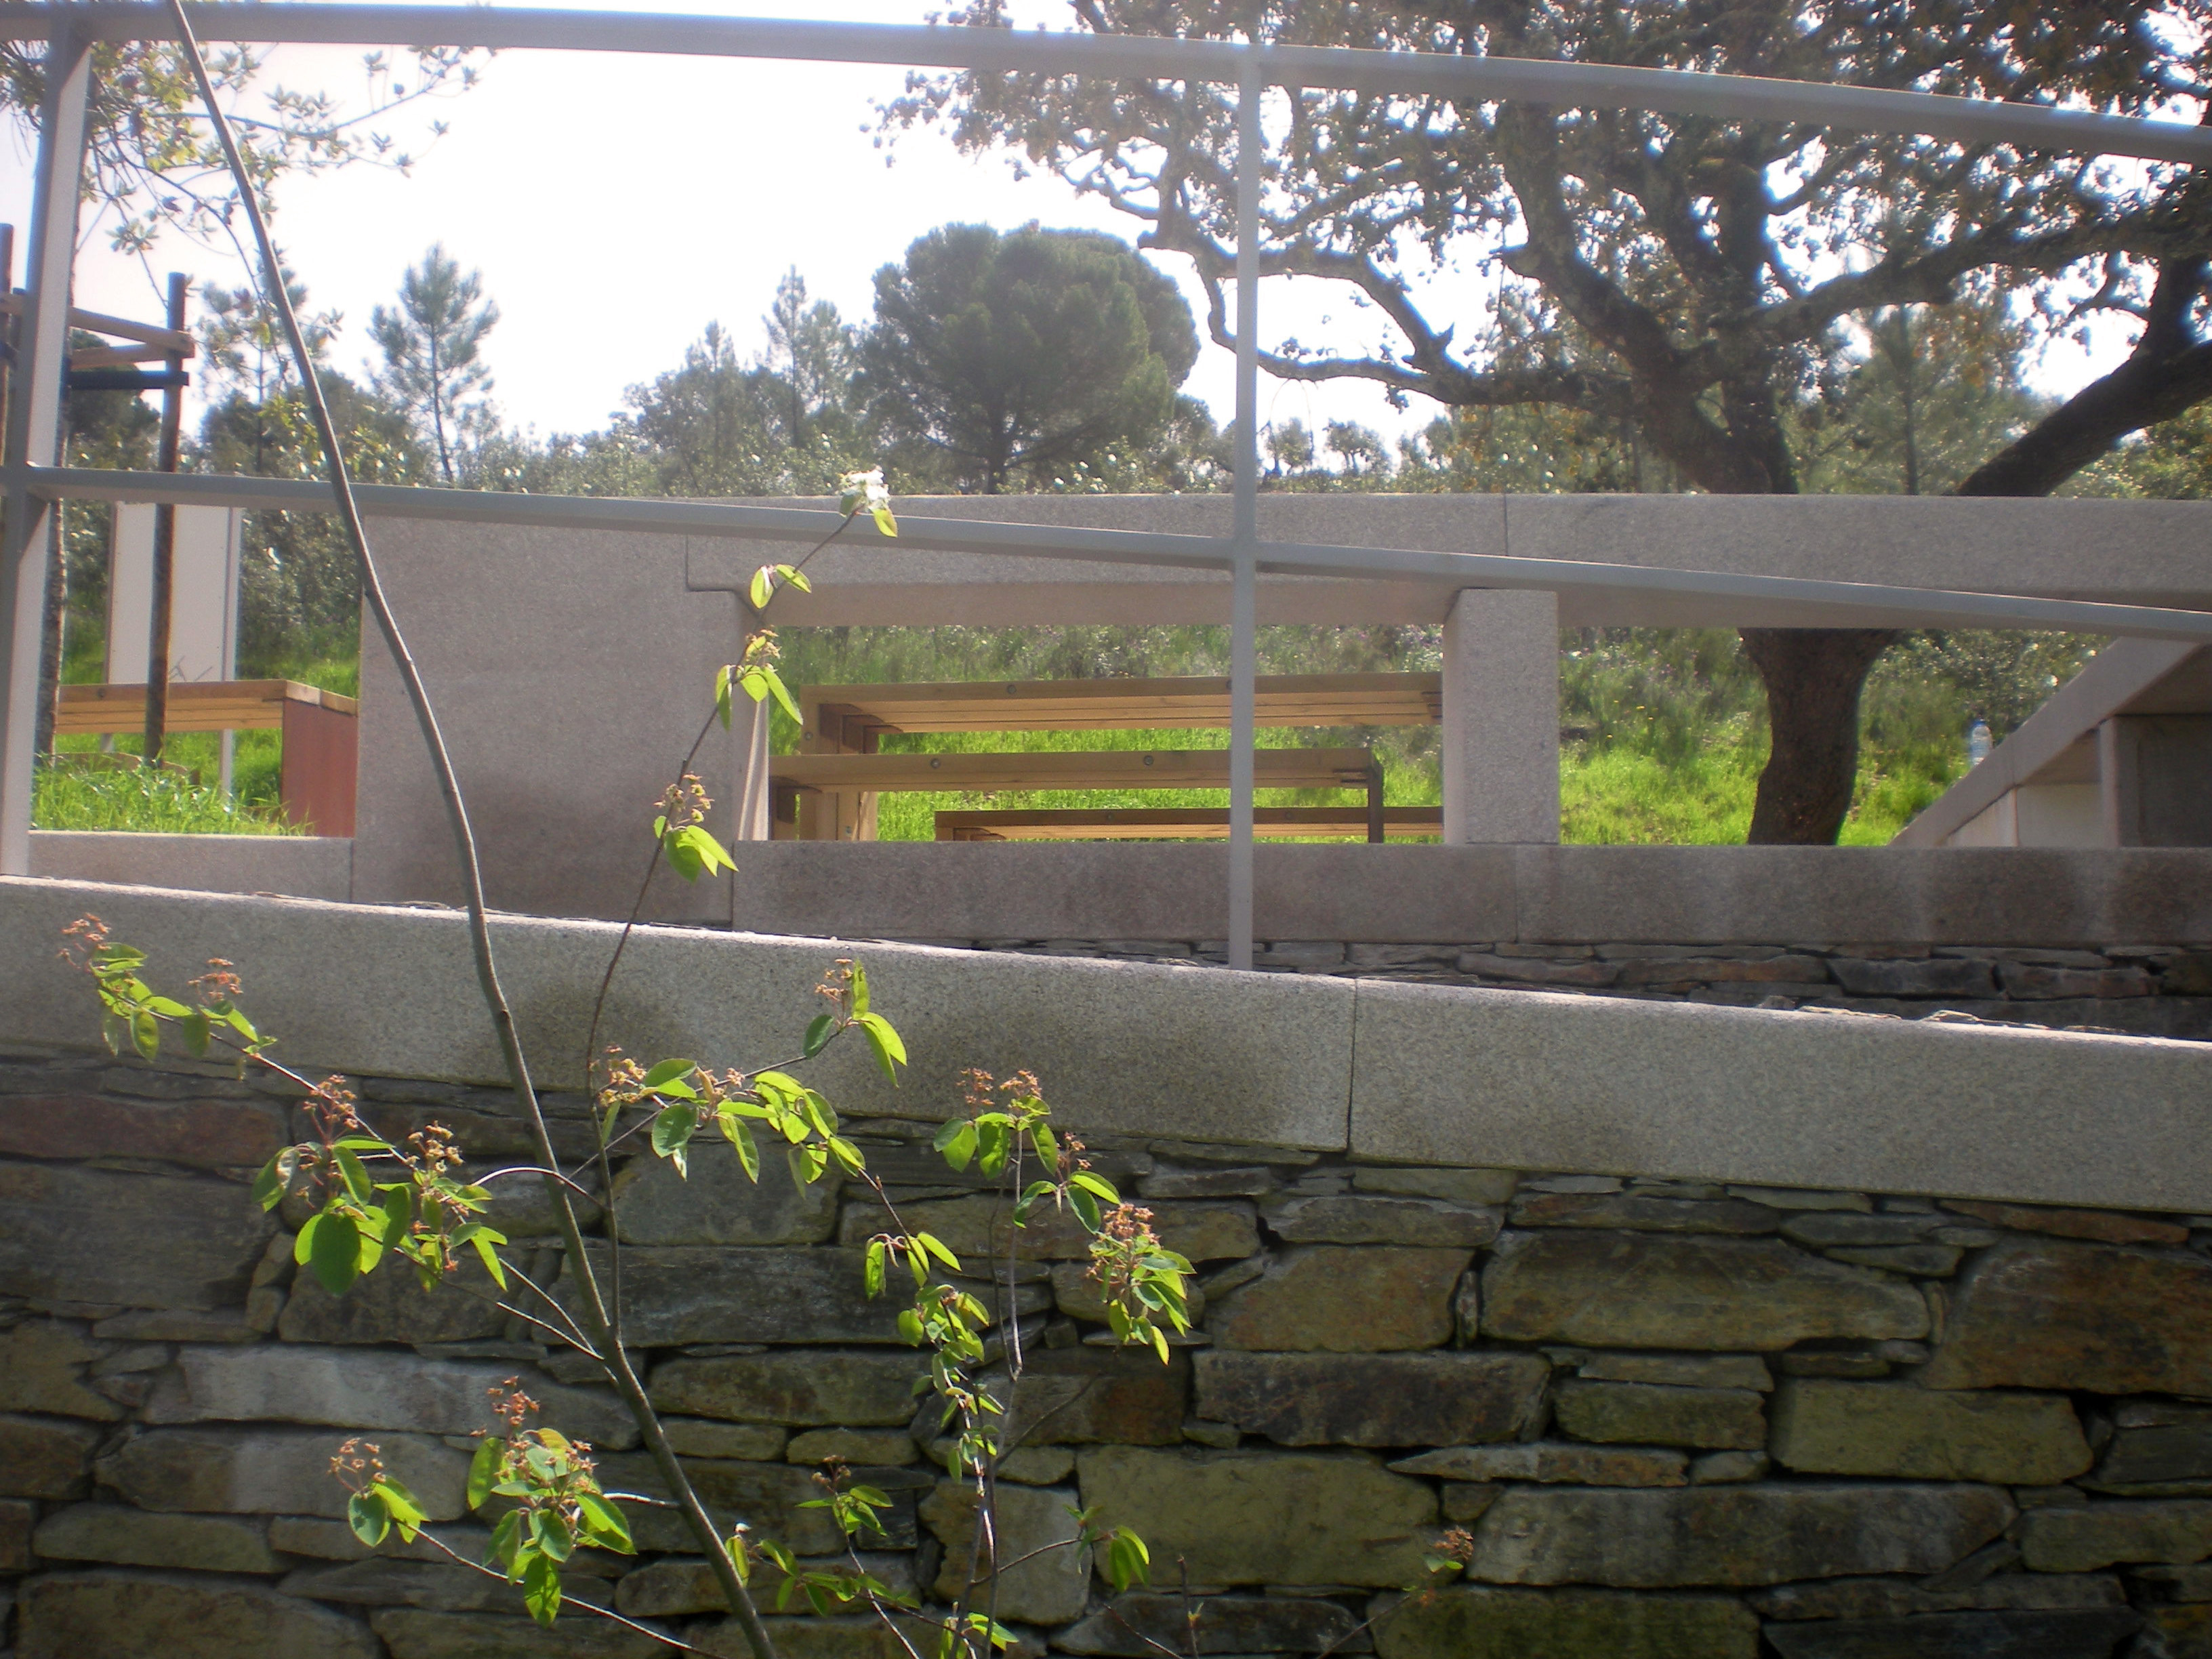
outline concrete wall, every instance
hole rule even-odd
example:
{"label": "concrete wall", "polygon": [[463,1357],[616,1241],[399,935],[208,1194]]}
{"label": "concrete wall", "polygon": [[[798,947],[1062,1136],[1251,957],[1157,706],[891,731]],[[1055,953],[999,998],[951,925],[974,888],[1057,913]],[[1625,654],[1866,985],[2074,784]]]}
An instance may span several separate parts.
{"label": "concrete wall", "polygon": [[[877,1004],[904,1030],[917,1065],[896,1095],[833,1050],[812,1073],[913,1224],[981,1258],[1002,1201],[927,1150],[965,1061],[1038,1066],[1060,1123],[1198,1272],[1198,1340],[1158,1359],[1110,1351],[1079,1237],[1041,1225],[1019,1245],[1025,1359],[999,1487],[1002,1559],[1066,1538],[1073,1506],[1148,1539],[1152,1590],[1117,1597],[1077,1551],[1038,1555],[999,1585],[996,1612],[1040,1650],[1136,1659],[1197,1620],[1202,1651],[1374,1651],[1380,1659],[1751,1659],[2010,1652],[2050,1659],[2187,1654],[2204,1627],[2212,1522],[2212,1182],[2198,1157],[2212,1114],[2212,1049],[2155,1042],[883,948],[866,951]],[[296,1088],[277,1078],[99,1053],[89,987],[52,958],[53,930],[92,908],[176,978],[219,948],[290,1062],[348,1069],[384,1133],[447,1123],[479,1172],[521,1147],[512,1099],[493,1086],[459,921],[445,914],[0,881],[9,996],[0,1007],[0,1640],[25,1659],[314,1654],[319,1659],[652,1658],[654,1638],[590,1620],[573,1602],[606,1604],[710,1654],[742,1651],[685,1536],[660,1510],[630,1508],[637,1557],[578,1553],[556,1631],[533,1632],[514,1593],[419,1544],[365,1551],[346,1529],[330,1457],[362,1433],[466,1558],[484,1548],[461,1491],[489,1384],[520,1378],[550,1425],[590,1442],[610,1489],[651,1488],[635,1429],[580,1356],[541,1344],[464,1272],[427,1295],[392,1261],[339,1300],[293,1267],[304,1201],[261,1213],[245,1177],[297,1130]],[[930,1464],[939,1417],[908,1389],[922,1364],[860,1287],[860,1242],[884,1224],[865,1185],[747,1184],[726,1146],[697,1143],[688,1182],[634,1151],[604,1191],[623,1236],[627,1341],[714,1514],[823,1561],[840,1543],[811,1500],[817,1459],[836,1455],[889,1499],[866,1569],[941,1610],[964,1550],[962,1490]],[[813,1011],[809,981],[840,945],[653,929],[637,938],[619,983],[612,1033],[642,1053],[757,1065]],[[612,929],[508,919],[500,943],[566,1157],[591,1145],[585,1100],[560,1088]],[[794,1604],[769,1623],[793,1659],[899,1659],[881,1626]],[[532,1188],[492,1212],[534,1276],[559,1284],[569,1267]],[[1436,1547],[1466,1566],[1436,1595],[1399,1600]]]}
{"label": "concrete wall", "polygon": [[150,885],[198,891],[272,894],[331,900],[351,897],[353,842],[348,838],[274,836],[157,835],[121,832],[33,831],[31,839],[31,873],[46,878]]}

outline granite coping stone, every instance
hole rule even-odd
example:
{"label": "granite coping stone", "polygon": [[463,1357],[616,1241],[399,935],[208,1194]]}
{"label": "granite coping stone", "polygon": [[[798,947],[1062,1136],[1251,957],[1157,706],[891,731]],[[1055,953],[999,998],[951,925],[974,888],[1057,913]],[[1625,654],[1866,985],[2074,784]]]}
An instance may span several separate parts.
{"label": "granite coping stone", "polygon": [[[878,1006],[898,1023],[918,1063],[892,1090],[856,1045],[840,1044],[811,1070],[810,1079],[854,1115],[934,1118],[954,1108],[960,1066],[1037,1071],[1064,1123],[1087,1132],[1330,1151],[1400,1164],[1592,1170],[1775,1188],[1875,1191],[2161,1212],[2212,1212],[2212,1176],[2195,1156],[2212,1123],[2212,1046],[2162,1040],[1378,981],[654,927],[633,938],[610,1001],[603,1034],[641,1056],[681,1053],[723,1066],[786,1051],[813,1010],[812,986],[838,956],[863,956]],[[22,878],[0,878],[0,932],[24,958],[0,1018],[0,1042],[96,1043],[92,999],[45,943],[88,910],[152,955],[156,975],[180,981],[216,954],[239,963],[248,1006],[298,1066],[457,1083],[496,1084],[501,1068],[477,1000],[463,919],[459,913]],[[502,915],[495,921],[504,977],[527,1045],[558,1088],[617,930],[610,924]]]}

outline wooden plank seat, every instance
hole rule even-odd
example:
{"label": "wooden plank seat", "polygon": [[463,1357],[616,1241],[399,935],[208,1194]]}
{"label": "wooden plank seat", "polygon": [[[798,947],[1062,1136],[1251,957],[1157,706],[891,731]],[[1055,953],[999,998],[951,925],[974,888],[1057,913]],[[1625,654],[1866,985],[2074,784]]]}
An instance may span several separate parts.
{"label": "wooden plank seat", "polygon": [[[277,729],[283,734],[279,793],[286,819],[324,836],[350,836],[355,828],[358,735],[357,700],[297,682],[270,680],[173,683],[167,687],[166,729],[171,732]],[[143,732],[145,722],[146,688],[141,684],[109,684],[61,686],[54,724],[57,735],[85,735]]]}
{"label": "wooden plank seat", "polygon": [[[939,841],[1223,840],[1230,834],[1228,808],[1199,808],[940,811],[935,816],[935,838]],[[1347,806],[1255,807],[1255,835],[1261,837],[1370,839],[1366,808],[1355,805]],[[1443,828],[1441,806],[1383,807],[1384,835],[1392,838],[1440,836]]]}
{"label": "wooden plank seat", "polygon": [[[969,793],[1229,787],[1231,754],[1224,750],[996,752],[939,754],[808,754],[773,757],[769,768],[778,818],[788,822],[796,818],[796,798],[802,793]],[[1254,754],[1255,787],[1363,790],[1371,839],[1381,839],[1383,779],[1379,760],[1366,749],[1261,749]]]}
{"label": "wooden plank seat", "polygon": [[[855,749],[854,726],[894,732],[1226,727],[1230,723],[1230,686],[1225,678],[1180,678],[811,686],[800,689],[802,714],[818,709],[845,729],[829,733],[811,717],[805,721],[808,736],[836,738],[841,748]],[[1260,676],[1255,685],[1255,722],[1261,727],[1431,724],[1441,721],[1441,677],[1436,673]]]}

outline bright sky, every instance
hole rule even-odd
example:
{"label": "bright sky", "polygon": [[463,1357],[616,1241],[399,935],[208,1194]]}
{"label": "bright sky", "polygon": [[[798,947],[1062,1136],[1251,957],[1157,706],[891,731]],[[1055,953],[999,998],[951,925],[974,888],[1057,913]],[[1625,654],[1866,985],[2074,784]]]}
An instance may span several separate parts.
{"label": "bright sky", "polygon": [[[517,51],[484,61],[477,89],[383,124],[419,160],[409,176],[364,166],[280,185],[276,234],[315,307],[344,313],[334,361],[352,372],[374,354],[366,327],[372,307],[392,301],[403,271],[435,240],[483,277],[503,316],[486,346],[507,422],[545,434],[599,428],[632,385],[673,367],[709,321],[720,320],[750,352],[780,275],[792,265],[854,322],[870,314],[872,274],[923,232],[950,220],[1099,228],[1133,239],[1133,222],[1045,176],[1017,182],[1002,155],[969,162],[927,132],[902,137],[890,169],[872,140],[871,102],[898,93],[904,71],[869,67]],[[1262,290],[1263,339],[1294,335],[1351,352],[1381,343],[1380,319],[1320,284],[1271,283]],[[1262,420],[1354,418],[1391,433],[1418,428],[1437,411],[1421,399],[1403,416],[1358,382],[1312,387],[1261,378]],[[150,319],[160,317],[159,289],[95,235],[79,256],[78,304]],[[271,52],[266,82],[358,98],[364,84],[357,51],[293,47]],[[922,21],[928,0],[845,0],[810,7],[787,2],[762,11],[895,24]],[[0,145],[0,221],[28,224],[30,157],[21,139]],[[246,275],[234,259],[172,239],[154,265],[235,287]],[[1209,345],[1187,386],[1226,422],[1233,402],[1230,356]],[[2097,354],[2057,356],[2037,376],[2047,391],[2069,392],[2108,364],[2125,342],[2108,338]],[[722,10],[682,0],[599,0],[604,9]],[[1183,283],[1201,319],[1203,305],[1184,261],[1164,258],[1160,265]],[[447,119],[450,132],[423,149],[432,117]]]}

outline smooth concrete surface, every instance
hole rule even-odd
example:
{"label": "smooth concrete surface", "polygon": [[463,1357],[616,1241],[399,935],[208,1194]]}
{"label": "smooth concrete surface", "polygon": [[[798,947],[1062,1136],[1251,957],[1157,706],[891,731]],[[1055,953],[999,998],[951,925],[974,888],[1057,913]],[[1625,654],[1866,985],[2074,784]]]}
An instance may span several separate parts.
{"label": "smooth concrete surface", "polygon": [[1557,844],[1560,823],[1559,716],[1559,598],[1543,591],[1467,590],[1456,596],[1445,623],[1442,667],[1443,714],[1441,762],[1443,832],[1445,844]]}
{"label": "smooth concrete surface", "polygon": [[[1255,930],[1260,939],[1391,942],[1864,944],[2077,946],[2212,941],[2212,851],[1728,847],[1261,846],[1255,848]],[[739,849],[736,923],[753,931],[913,939],[1220,939],[1225,931],[1225,848],[1188,845],[884,842],[850,845],[781,842]]]}
{"label": "smooth concrete surface", "polygon": [[[1263,538],[1318,545],[1474,553],[2152,605],[2212,608],[2212,503],[1838,495],[1819,496],[1368,495],[1263,494],[1257,505]],[[781,619],[793,624],[1180,623],[1227,621],[1227,580],[1213,572],[907,550],[888,542],[827,548],[810,568],[816,591],[778,601]],[[908,497],[896,504],[902,515],[1164,532],[1226,535],[1225,496]],[[1261,623],[1442,623],[1462,581],[1413,577],[1373,581],[1261,574],[1258,606]],[[1723,626],[1847,625],[1854,619],[1781,601],[1649,592],[1601,586],[1562,590],[1560,621],[1568,625]],[[687,543],[694,585],[740,592],[759,563],[790,556],[788,544],[696,536]],[[517,530],[504,533],[556,547],[568,538]],[[819,498],[789,498],[758,505],[822,507]]]}
{"label": "smooth concrete surface", "polygon": [[2170,712],[2158,689],[2212,653],[2181,642],[2125,639],[2112,641],[1985,757],[1899,831],[1891,844],[1903,848],[1942,847],[2014,789],[2038,783],[2081,781],[2073,751],[2108,718],[2147,702],[2154,706],[2144,712]]}
{"label": "smooth concrete surface", "polygon": [[38,830],[31,836],[31,874],[36,878],[155,886],[198,891],[270,894],[343,902],[350,896],[353,842],[341,837]]}
{"label": "smooth concrete surface", "polygon": [[[1094,1131],[1327,1149],[1397,1162],[1575,1170],[2183,1212],[2212,1211],[2212,1171],[2199,1154],[2212,1127],[2212,1045],[1795,1012],[872,945],[864,949],[877,1006],[898,1024],[918,1063],[896,1095],[843,1043],[810,1073],[842,1109],[939,1118],[958,1109],[957,1067],[1035,1068],[1066,1124]],[[0,1001],[0,1042],[91,1048],[99,1026],[90,988],[53,955],[61,927],[89,910],[150,955],[156,981],[179,982],[211,954],[236,962],[249,1008],[300,1067],[493,1084],[501,1073],[475,989],[462,918],[453,914],[17,879],[0,880],[0,933],[12,995]],[[848,945],[666,928],[636,934],[617,981],[605,1036],[646,1058],[682,1054],[715,1066],[757,1066],[793,1052],[819,971]],[[503,973],[538,1073],[550,1084],[573,1084],[582,1063],[583,1022],[616,932],[607,925],[501,917],[496,928]]]}
{"label": "smooth concrete surface", "polygon": [[1972,1197],[2006,1194],[2046,1203],[2190,1212],[2212,1199],[2212,1176],[2200,1153],[2212,1127],[2212,1045],[1887,1019],[1861,1015],[1740,1009],[1364,981],[1358,1000],[1352,1152],[1379,1159],[1641,1175],[1755,1184]]}
{"label": "smooth concrete surface", "polygon": [[[600,1036],[647,1062],[681,1054],[713,1066],[756,1069],[794,1060],[805,1025],[823,1006],[813,988],[840,957],[858,957],[866,967],[874,1006],[898,1026],[915,1063],[896,1090],[882,1079],[858,1032],[803,1069],[842,1112],[942,1118],[960,1109],[962,1068],[1036,1071],[1066,1123],[1096,1131],[1331,1148],[1345,1144],[1354,985],[1343,981],[919,948],[653,927],[634,934],[613,986]],[[245,982],[243,1002],[287,1064],[304,1070],[501,1084],[505,1076],[477,989],[465,918],[455,912],[202,895],[19,878],[0,881],[0,930],[10,996],[0,1000],[0,1041],[97,1045],[100,1021],[89,984],[55,957],[63,927],[86,911],[101,915],[117,939],[149,951],[152,982],[178,987],[214,955],[231,959]],[[620,931],[611,924],[501,916],[495,927],[501,976],[537,1079],[546,1088],[580,1087],[591,1007]]]}
{"label": "smooth concrete surface", "polygon": [[[646,866],[654,806],[712,709],[714,674],[743,649],[738,597],[687,587],[682,538],[593,532],[555,538],[483,527],[380,519],[371,531],[393,605],[434,703],[478,832],[487,888],[495,906],[545,914],[626,915]],[[365,620],[353,896],[368,902],[459,902],[461,889],[444,804],[394,662]],[[750,729],[728,732],[712,727],[693,765],[717,804],[708,827],[731,840],[738,757]],[[709,882],[690,887],[664,870],[656,878],[647,915],[660,921],[727,921],[728,892]]]}

